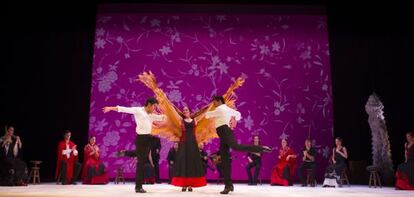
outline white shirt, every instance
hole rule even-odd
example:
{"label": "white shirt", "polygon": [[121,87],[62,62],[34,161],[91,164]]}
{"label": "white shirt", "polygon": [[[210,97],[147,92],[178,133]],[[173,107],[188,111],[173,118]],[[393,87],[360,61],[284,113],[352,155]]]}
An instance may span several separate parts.
{"label": "white shirt", "polygon": [[206,114],[206,119],[215,118],[215,127],[217,128],[221,126],[226,125],[230,127],[230,121],[232,117],[236,117],[235,118],[238,122],[241,118],[241,113],[231,108],[224,104],[223,104],[219,106],[214,110],[212,111],[208,111]]}
{"label": "white shirt", "polygon": [[[66,144],[66,149],[64,150],[62,150],[62,155],[66,155],[66,156],[69,160],[70,156],[70,155],[72,151],[72,149],[69,148],[69,144]],[[73,150],[73,154],[75,156],[79,155],[78,154],[78,152],[75,148],[75,150]]]}
{"label": "white shirt", "polygon": [[142,135],[151,134],[152,127],[152,123],[155,121],[163,121],[165,117],[164,115],[152,114],[154,113],[149,114],[145,111],[144,107],[127,107],[117,106],[118,113],[119,112],[133,114],[136,124],[136,132],[138,135]]}

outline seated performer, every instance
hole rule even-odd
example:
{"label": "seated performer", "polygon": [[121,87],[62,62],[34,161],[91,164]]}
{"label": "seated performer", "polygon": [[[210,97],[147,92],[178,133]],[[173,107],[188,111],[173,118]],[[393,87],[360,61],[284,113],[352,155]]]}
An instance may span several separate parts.
{"label": "seated performer", "polygon": [[169,180],[169,184],[171,184],[171,182],[173,175],[173,169],[176,156],[178,149],[178,142],[174,142],[173,147],[169,150],[167,158],[168,164]]}
{"label": "seated performer", "polygon": [[210,167],[208,163],[209,158],[208,157],[207,153],[203,150],[204,146],[203,144],[199,144],[199,148],[200,154],[201,159],[205,175],[207,173],[207,169],[210,168]]}
{"label": "seated performer", "polygon": [[[219,174],[218,179],[223,179],[223,175],[222,162],[220,154],[220,151],[218,151],[214,153],[209,157],[214,166],[216,167],[215,170],[217,170],[218,174]],[[235,158],[232,157],[231,151],[229,154],[230,158],[230,162],[231,161]]]}
{"label": "seated performer", "polygon": [[[142,165],[144,169],[143,178],[142,184],[154,184],[155,182],[155,177],[154,166],[152,158],[151,149],[148,153],[147,158],[145,158]],[[135,157],[137,160],[138,154],[137,150],[121,150],[116,153],[117,156],[120,156]],[[141,161],[136,161],[139,162]]]}
{"label": "seated performer", "polygon": [[[312,177],[312,180],[315,180],[316,166],[315,161],[316,153],[317,153],[315,149],[312,147],[312,143],[310,139],[306,139],[305,142],[305,147],[303,150],[303,158],[302,156],[303,163],[300,165],[299,170],[299,176],[302,186],[307,186],[304,174],[305,176],[305,171],[308,169],[313,169],[312,171],[313,173],[309,176]],[[311,186],[315,186],[313,181],[311,184]]]}
{"label": "seated performer", "polygon": [[89,139],[89,143],[84,147],[84,159],[82,177],[83,184],[104,184],[108,183],[108,178],[106,173],[104,164],[100,161],[100,157],[99,148],[97,144],[96,146],[96,140],[95,136],[93,136]]}
{"label": "seated performer", "polygon": [[412,132],[407,132],[406,135],[407,142],[405,144],[405,162],[399,165],[398,165],[396,173],[396,183],[395,185],[396,189],[409,190],[414,190],[414,133]]}
{"label": "seated performer", "polygon": [[0,186],[27,186],[27,166],[25,162],[21,159],[21,155],[22,143],[20,137],[14,135],[14,128],[15,127],[11,126],[6,127],[6,132],[4,136],[0,138],[0,181]]}
{"label": "seated performer", "polygon": [[[250,151],[247,155],[248,163],[246,167],[246,169],[248,176],[248,185],[257,185],[257,181],[260,173],[261,164],[261,153],[250,153]],[[253,139],[253,144],[258,146],[259,144],[260,146],[260,141],[259,136],[254,136]],[[251,169],[254,168],[255,170],[254,177],[252,176]]]}
{"label": "seated performer", "polygon": [[218,179],[222,179],[223,177],[222,169],[222,165],[220,153],[219,151],[218,151],[214,153],[209,157],[211,158],[211,162],[215,165],[216,169],[219,174],[219,175]]}
{"label": "seated performer", "polygon": [[294,173],[296,165],[296,156],[294,152],[288,145],[288,143],[286,139],[282,139],[281,144],[282,145],[279,151],[278,161],[277,163],[273,168],[271,178],[271,185],[275,185],[290,186],[292,185],[292,180]]}
{"label": "seated performer", "polygon": [[151,140],[150,145],[151,155],[154,166],[153,165],[154,169],[155,182],[157,183],[161,183],[161,181],[159,175],[159,163],[160,159],[161,143],[160,138],[156,136],[151,136],[152,139]]}
{"label": "seated performer", "polygon": [[81,169],[81,165],[78,161],[78,152],[76,148],[77,146],[71,140],[70,142],[71,132],[72,131],[66,130],[64,134],[64,138],[63,140],[59,142],[57,150],[57,157],[56,178],[60,183],[61,181],[62,185],[69,184],[76,184],[76,181]]}
{"label": "seated performer", "polygon": [[347,149],[346,148],[342,146],[342,138],[337,137],[335,140],[336,147],[332,150],[331,164],[328,166],[325,172],[325,178],[323,183],[323,187],[336,187],[341,186],[340,183],[340,177],[343,171],[345,170],[346,166],[346,160],[348,157]]}

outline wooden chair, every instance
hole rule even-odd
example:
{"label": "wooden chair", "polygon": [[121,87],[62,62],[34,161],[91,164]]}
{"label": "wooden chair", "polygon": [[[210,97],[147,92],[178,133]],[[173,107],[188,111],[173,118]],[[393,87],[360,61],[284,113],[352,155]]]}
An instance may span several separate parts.
{"label": "wooden chair", "polygon": [[31,182],[31,179],[33,179],[33,184],[40,183],[40,167],[37,165],[39,165],[43,162],[42,161],[38,161],[32,160],[33,161],[29,161],[35,166],[32,167],[28,178],[28,182]]}
{"label": "wooden chair", "polygon": [[347,183],[348,187],[350,187],[350,183],[348,177],[348,170],[349,169],[345,168],[342,173],[340,179],[341,186],[342,184],[343,186],[345,182]]}
{"label": "wooden chair", "polygon": [[123,171],[123,167],[118,167],[116,171],[116,176],[114,181],[116,185],[117,184],[122,181],[123,183],[124,184],[125,184],[125,180]]}
{"label": "wooden chair", "polygon": [[380,188],[382,187],[381,180],[379,173],[379,168],[375,166],[369,166],[368,165],[367,170],[370,174],[369,181],[369,187],[374,186],[375,189],[378,185]]}

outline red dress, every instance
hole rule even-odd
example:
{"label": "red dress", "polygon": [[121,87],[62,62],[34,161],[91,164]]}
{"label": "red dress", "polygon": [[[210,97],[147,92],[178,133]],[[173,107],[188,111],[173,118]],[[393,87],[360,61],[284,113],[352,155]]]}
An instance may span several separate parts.
{"label": "red dress", "polygon": [[[72,179],[74,171],[74,165],[78,158],[77,155],[74,154],[74,152],[70,152],[69,157],[67,156],[69,155],[63,155],[62,152],[63,151],[67,149],[65,140],[61,140],[63,141],[59,142],[57,150],[57,165],[55,175],[55,179],[57,179],[60,171],[61,166],[61,162],[64,161],[67,163],[66,179],[66,183],[70,183]],[[68,143],[68,148],[71,149],[75,146],[77,145],[70,141]]]}
{"label": "red dress", "polygon": [[277,163],[273,168],[272,170],[271,181],[271,185],[278,185],[287,186],[292,185],[292,178],[294,174],[296,165],[296,159],[294,158],[290,158],[289,161],[286,161],[287,156],[290,155],[295,155],[295,154],[291,148],[287,147],[285,148],[280,150],[279,153],[280,157]]}
{"label": "red dress", "polygon": [[406,190],[414,190],[414,145],[412,145],[409,148],[406,144],[405,148],[407,152],[407,160],[406,162],[399,165],[396,172],[396,182],[395,184],[396,188]]}
{"label": "red dress", "polygon": [[[100,160],[99,153],[99,149],[97,145],[96,144],[90,145],[92,144],[87,144],[84,148],[84,160],[82,170],[82,180],[83,184],[104,184],[108,183],[108,178],[106,173],[104,170],[104,166],[102,162]],[[88,180],[88,171],[92,168],[94,168],[94,171],[95,175],[93,176]],[[95,153],[91,155],[91,154],[95,148]]]}

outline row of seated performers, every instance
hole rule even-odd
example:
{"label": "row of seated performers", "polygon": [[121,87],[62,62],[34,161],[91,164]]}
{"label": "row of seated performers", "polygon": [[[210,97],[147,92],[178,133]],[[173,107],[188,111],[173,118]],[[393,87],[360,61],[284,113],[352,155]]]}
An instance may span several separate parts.
{"label": "row of seated performers", "polygon": [[[105,167],[99,158],[99,149],[95,137],[91,137],[88,144],[84,148],[84,161],[82,166],[77,160],[78,154],[76,146],[70,139],[71,135],[71,131],[65,131],[64,138],[58,145],[58,158],[56,172],[56,178],[63,184],[75,184],[78,177],[82,169],[82,182],[85,184],[104,184],[108,182],[108,178],[105,171]],[[27,185],[28,171],[26,163],[22,160],[22,142],[19,136],[14,135],[14,126],[8,126],[4,136],[0,138],[0,143],[1,147],[0,152],[0,185],[9,186],[23,186]],[[295,174],[297,157],[294,151],[289,147],[286,139],[282,139],[278,160],[272,169],[271,180],[271,185],[292,185],[292,178]],[[405,162],[399,165],[396,172],[396,188],[401,189],[414,190],[414,139],[413,132],[407,132],[406,136],[405,153]],[[332,149],[332,155],[330,159],[330,164],[325,171],[325,178],[323,186],[328,187],[335,187],[340,184],[339,180],[343,170],[346,168],[346,160],[348,156],[348,152],[342,144],[342,138],[336,138],[335,143],[336,147]],[[307,138],[302,154],[302,159],[303,163],[298,167],[298,174],[303,186],[305,186],[304,172],[308,169],[312,169],[315,173],[316,166],[315,161],[317,151],[312,146],[311,140]],[[157,165],[159,158],[160,143],[159,140],[154,140],[155,154],[150,153],[146,170],[146,183],[158,182],[159,176]],[[260,171],[261,163],[261,154],[248,153],[246,169],[249,178],[248,185],[256,185]],[[220,176],[222,177],[219,151],[209,156],[200,146],[200,155],[205,172],[209,169],[218,171]],[[170,171],[173,167],[175,159],[174,153],[178,150],[178,143],[175,143],[168,153],[167,159]],[[259,136],[254,136],[253,139],[254,144],[260,144]],[[134,151],[129,151],[126,155],[134,156]],[[209,166],[209,158],[215,166],[215,168]],[[255,170],[254,175],[250,174],[253,167]]]}

